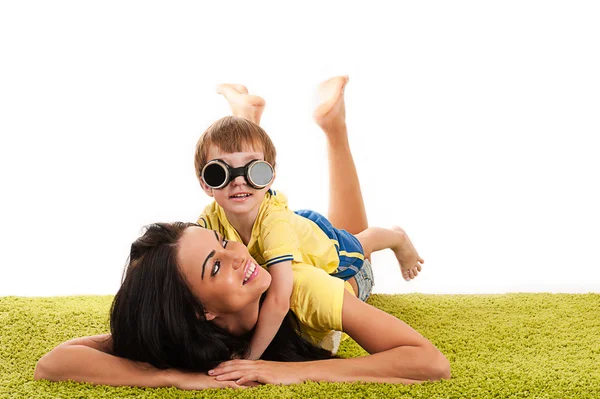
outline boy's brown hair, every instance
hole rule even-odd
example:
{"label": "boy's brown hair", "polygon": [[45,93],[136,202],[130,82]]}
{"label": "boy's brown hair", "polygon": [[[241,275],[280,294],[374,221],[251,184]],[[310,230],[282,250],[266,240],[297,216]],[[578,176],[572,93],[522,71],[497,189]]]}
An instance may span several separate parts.
{"label": "boy's brown hair", "polygon": [[264,152],[264,160],[270,164],[275,168],[276,156],[276,150],[270,138],[264,130],[256,124],[244,118],[232,116],[227,116],[216,121],[202,134],[197,143],[194,160],[196,175],[199,181],[202,182],[202,170],[206,164],[210,161],[207,157],[209,149],[212,145],[227,153],[241,152],[251,150]]}

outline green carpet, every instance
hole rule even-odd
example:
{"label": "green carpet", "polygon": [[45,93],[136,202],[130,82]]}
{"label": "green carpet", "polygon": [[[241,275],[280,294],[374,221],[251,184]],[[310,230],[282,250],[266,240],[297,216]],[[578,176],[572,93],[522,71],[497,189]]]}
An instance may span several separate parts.
{"label": "green carpet", "polygon": [[[72,383],[53,383],[32,380],[35,363],[41,356],[58,344],[74,337],[107,332],[108,311],[112,297],[102,296],[47,298],[0,297],[0,398],[209,398],[237,397],[242,398],[269,397],[382,398],[600,398],[600,294],[419,295],[374,295],[369,302],[407,322],[432,341],[451,360],[452,380],[409,386],[385,384],[339,383],[306,383],[293,386],[264,386],[242,390],[180,391],[174,388],[146,389],[123,387],[118,388]],[[340,354],[345,357],[365,354],[362,349],[350,340],[342,344]]]}

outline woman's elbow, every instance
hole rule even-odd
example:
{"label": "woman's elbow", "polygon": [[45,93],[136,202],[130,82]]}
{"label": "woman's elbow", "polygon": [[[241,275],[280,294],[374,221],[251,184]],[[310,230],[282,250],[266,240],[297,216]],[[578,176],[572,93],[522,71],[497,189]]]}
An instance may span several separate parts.
{"label": "woman's elbow", "polygon": [[436,349],[432,355],[428,367],[427,373],[430,381],[438,381],[444,379],[450,379],[451,377],[450,363],[446,357]]}
{"label": "woman's elbow", "polygon": [[43,357],[39,359],[36,365],[34,372],[34,380],[40,380],[42,379],[52,381],[58,381],[60,377],[58,376],[59,366],[57,362],[59,360],[63,350],[69,344],[63,343],[44,355]]}
{"label": "woman's elbow", "polygon": [[34,380],[40,380],[44,379],[49,380],[50,378],[49,367],[47,359],[48,355],[49,354],[46,354],[37,362],[35,367],[34,374]]}

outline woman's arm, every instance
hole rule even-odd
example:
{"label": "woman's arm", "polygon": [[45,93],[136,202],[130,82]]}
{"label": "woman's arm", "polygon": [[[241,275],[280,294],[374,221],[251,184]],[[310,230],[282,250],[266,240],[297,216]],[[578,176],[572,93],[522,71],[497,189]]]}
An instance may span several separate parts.
{"label": "woman's arm", "polygon": [[333,359],[307,362],[291,363],[239,360],[225,362],[209,373],[219,380],[236,380],[240,385],[250,381],[279,384],[298,383],[309,380],[314,381],[347,382],[356,381],[398,383],[411,383],[450,378],[450,368],[448,360],[430,342],[401,320],[361,301],[348,292],[345,292],[342,313],[343,329],[360,345],[369,352],[369,356],[346,359]]}
{"label": "woman's arm", "polygon": [[397,318],[361,301],[350,293],[345,292],[342,317],[344,331],[371,355],[365,357],[345,359],[335,359],[306,363],[303,368],[306,379],[316,381],[354,381],[404,383],[409,383],[450,378],[450,365],[444,355],[430,342],[407,324]]}
{"label": "woman's arm", "polygon": [[240,387],[231,381],[217,381],[213,378],[203,373],[186,373],[173,369],[159,370],[146,363],[135,362],[112,355],[112,341],[109,334],[74,339],[61,344],[45,355],[38,361],[34,374],[34,380],[45,379],[52,381],[65,381],[69,380],[102,385],[157,387],[175,386],[181,389],[204,389],[209,388]]}

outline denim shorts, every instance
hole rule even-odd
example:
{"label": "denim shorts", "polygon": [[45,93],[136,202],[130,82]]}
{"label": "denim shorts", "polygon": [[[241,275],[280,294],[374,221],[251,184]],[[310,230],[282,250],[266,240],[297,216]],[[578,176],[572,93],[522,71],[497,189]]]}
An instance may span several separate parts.
{"label": "denim shorts", "polygon": [[358,298],[365,303],[370,296],[374,285],[374,279],[373,275],[372,266],[368,259],[364,259],[364,263],[358,272],[354,275],[358,288]]}

